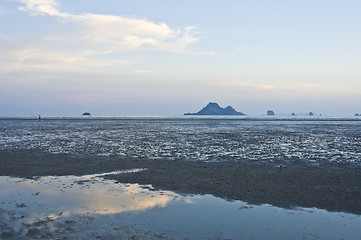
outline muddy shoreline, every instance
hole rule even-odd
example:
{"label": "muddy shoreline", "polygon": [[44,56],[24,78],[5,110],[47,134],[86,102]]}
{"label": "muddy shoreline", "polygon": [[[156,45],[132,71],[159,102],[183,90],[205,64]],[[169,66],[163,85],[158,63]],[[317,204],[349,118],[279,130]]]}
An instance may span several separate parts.
{"label": "muddy shoreline", "polygon": [[173,191],[184,194],[209,194],[230,200],[241,200],[253,204],[270,204],[275,206],[287,208],[300,207],[314,207],[331,211],[339,211],[361,215],[361,167],[353,164],[347,164],[327,163],[313,166],[300,162],[289,163],[285,162],[280,164],[236,162],[191,162],[183,160],[170,161],[172,160],[123,159],[116,156],[112,157],[85,157],[63,154],[52,154],[34,150],[5,151],[0,150],[0,175],[7,176],[15,176],[29,178],[36,176],[59,175],[82,175],[137,168],[145,168],[149,170],[136,173],[106,176],[106,178],[116,180],[122,183],[152,184],[155,188]]}

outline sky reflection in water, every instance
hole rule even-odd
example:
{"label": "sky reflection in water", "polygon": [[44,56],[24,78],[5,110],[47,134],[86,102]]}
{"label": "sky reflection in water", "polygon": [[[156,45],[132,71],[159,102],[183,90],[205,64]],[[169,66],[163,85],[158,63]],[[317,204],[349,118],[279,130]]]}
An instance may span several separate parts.
{"label": "sky reflection in water", "polygon": [[119,237],[157,238],[164,237],[179,239],[187,237],[193,239],[226,238],[237,239],[241,238],[272,239],[343,239],[357,239],[361,234],[361,216],[343,213],[330,213],[326,211],[317,209],[298,209],[288,210],[275,207],[269,205],[255,206],[239,201],[228,201],[208,195],[182,196],[169,191],[156,191],[150,186],[143,186],[136,184],[122,184],[102,179],[99,175],[88,175],[80,177],[75,176],[47,177],[42,177],[36,180],[18,178],[0,177],[0,215],[1,237],[8,236],[21,239],[47,237],[95,238],[101,236],[109,239]]}

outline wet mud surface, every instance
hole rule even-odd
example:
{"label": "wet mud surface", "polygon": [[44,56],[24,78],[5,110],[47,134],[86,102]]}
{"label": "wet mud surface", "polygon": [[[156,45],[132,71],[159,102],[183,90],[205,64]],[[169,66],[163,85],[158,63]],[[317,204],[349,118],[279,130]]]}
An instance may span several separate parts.
{"label": "wet mud surface", "polygon": [[58,176],[95,174],[137,168],[148,170],[129,174],[113,175],[106,177],[124,183],[152,184],[155,188],[166,189],[187,194],[209,194],[231,200],[241,200],[256,204],[266,203],[282,207],[291,208],[296,206],[307,207],[315,207],[332,211],[340,211],[361,214],[361,140],[360,121],[335,121],[331,120],[313,121],[268,121],[205,119],[157,119],[136,118],[132,119],[96,119],[92,120],[46,119],[40,122],[28,120],[0,120],[0,175],[26,177],[54,175]]}
{"label": "wet mud surface", "polygon": [[327,163],[315,166],[311,164],[282,162],[271,164],[235,162],[208,162],[176,160],[152,160],[146,159],[130,160],[104,157],[80,158],[63,154],[54,154],[32,151],[5,152],[0,151],[0,175],[25,177],[55,175],[82,175],[138,168],[143,168],[148,170],[132,173],[106,176],[106,178],[113,179],[123,183],[151,184],[155,188],[164,189],[187,194],[209,194],[231,200],[240,200],[254,204],[261,204],[266,203],[276,206],[288,208],[297,207],[314,207],[331,211],[340,211],[357,214],[361,214],[361,168],[354,164]]}

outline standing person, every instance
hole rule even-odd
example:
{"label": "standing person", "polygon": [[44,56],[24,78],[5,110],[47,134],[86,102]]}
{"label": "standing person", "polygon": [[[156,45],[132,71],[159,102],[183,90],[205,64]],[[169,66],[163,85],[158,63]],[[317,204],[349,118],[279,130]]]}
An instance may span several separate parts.
{"label": "standing person", "polygon": [[41,116],[39,114],[38,117],[39,123],[41,120]]}

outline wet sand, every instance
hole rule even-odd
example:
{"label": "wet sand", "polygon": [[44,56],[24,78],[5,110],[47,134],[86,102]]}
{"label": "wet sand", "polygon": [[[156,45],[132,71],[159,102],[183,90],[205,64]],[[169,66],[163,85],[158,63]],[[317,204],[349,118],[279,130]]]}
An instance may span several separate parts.
{"label": "wet sand", "polygon": [[209,194],[230,200],[241,200],[253,204],[261,204],[265,203],[284,208],[303,207],[314,207],[331,211],[340,211],[361,215],[361,167],[353,164],[347,164],[327,163],[314,166],[300,162],[292,163],[283,162],[279,164],[234,162],[192,162],[180,160],[175,161],[165,160],[131,159],[122,159],[116,156],[112,157],[80,157],[63,154],[52,154],[35,151],[2,151],[0,153],[0,175],[26,177],[54,175],[82,175],[138,168],[145,168],[149,169],[142,172],[108,176],[106,177],[124,183],[152,184],[155,188],[173,191],[184,194]]}

